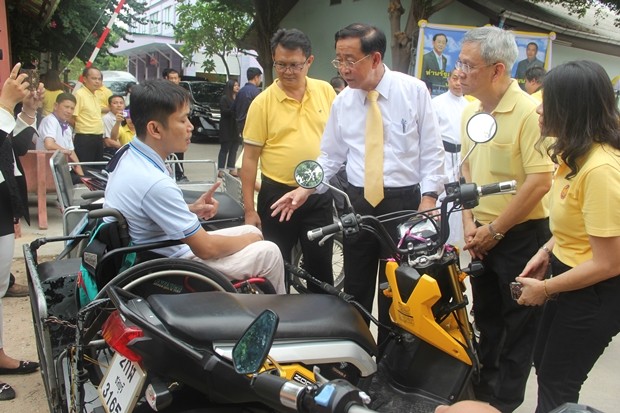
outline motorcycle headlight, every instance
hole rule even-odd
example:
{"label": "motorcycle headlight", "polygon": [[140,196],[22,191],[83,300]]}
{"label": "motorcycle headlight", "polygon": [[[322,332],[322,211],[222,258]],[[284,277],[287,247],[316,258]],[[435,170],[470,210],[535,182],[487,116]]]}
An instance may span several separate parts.
{"label": "motorcycle headlight", "polygon": [[400,238],[403,238],[407,241],[423,242],[424,241],[433,240],[438,236],[437,227],[429,218],[417,216],[411,218],[398,226],[398,230]]}

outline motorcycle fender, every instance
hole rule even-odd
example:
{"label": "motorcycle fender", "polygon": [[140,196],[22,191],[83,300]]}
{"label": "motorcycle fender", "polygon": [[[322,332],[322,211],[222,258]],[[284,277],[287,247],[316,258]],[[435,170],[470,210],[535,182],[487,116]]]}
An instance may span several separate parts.
{"label": "motorcycle fender", "polygon": [[471,359],[463,345],[452,336],[440,325],[436,322],[431,307],[438,301],[441,296],[440,290],[436,280],[428,275],[423,275],[417,283],[412,293],[406,302],[402,301],[396,280],[396,270],[399,265],[395,262],[388,262],[386,268],[386,275],[393,294],[393,298],[389,313],[393,322],[402,328],[424,341],[467,364],[472,365]]}

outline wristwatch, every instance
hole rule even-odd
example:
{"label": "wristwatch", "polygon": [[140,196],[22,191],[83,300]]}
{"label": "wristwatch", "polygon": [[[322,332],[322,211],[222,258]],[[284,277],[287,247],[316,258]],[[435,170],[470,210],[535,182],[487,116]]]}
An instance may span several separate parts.
{"label": "wristwatch", "polygon": [[495,231],[495,228],[494,230],[493,226],[491,222],[488,226],[489,231],[493,238],[493,239],[498,241],[502,240],[505,236],[505,235],[499,232]]}
{"label": "wristwatch", "polygon": [[421,196],[426,196],[434,198],[436,200],[438,199],[438,195],[437,192],[431,191],[421,194],[423,195]]}

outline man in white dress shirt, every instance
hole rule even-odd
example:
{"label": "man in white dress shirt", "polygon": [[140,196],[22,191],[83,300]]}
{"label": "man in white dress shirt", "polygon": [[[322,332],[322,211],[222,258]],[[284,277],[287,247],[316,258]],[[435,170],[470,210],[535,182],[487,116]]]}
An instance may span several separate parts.
{"label": "man in white dress shirt", "polygon": [[[468,103],[467,99],[463,95],[460,83],[460,78],[455,68],[451,73],[448,79],[448,91],[432,99],[432,105],[437,117],[444,148],[446,153],[445,162],[445,169],[449,181],[458,181],[460,177],[459,164],[460,160],[461,140],[461,115],[464,108]],[[459,245],[463,245],[462,217],[460,212],[451,214],[449,221],[450,229],[449,243]]]}
{"label": "man in white dress shirt", "polygon": [[[329,181],[345,163],[348,183],[347,191],[356,212],[363,215],[379,215],[402,210],[424,210],[433,208],[446,180],[444,173],[444,152],[437,123],[426,86],[421,80],[402,73],[389,70],[383,62],[386,45],[385,34],[375,27],[356,22],[336,32],[336,59],[332,62],[348,85],[335,99],[321,142],[321,154],[317,160],[325,170],[325,181]],[[367,231],[362,231],[356,239],[345,238],[344,247],[345,291],[355,297],[366,309],[371,310],[377,285],[377,269],[380,283],[385,281],[385,254],[376,238]],[[383,122],[383,199],[374,206],[366,200],[364,192],[365,170],[366,121],[370,105],[367,98],[371,90],[379,93],[377,101]],[[298,188],[286,194],[273,205],[274,215],[281,214],[281,219],[288,219],[294,211],[302,205],[315,190]],[[389,323],[389,300],[378,293],[379,315],[381,322]],[[386,336],[386,332],[379,328],[379,344]],[[388,227],[389,231],[394,232],[396,228]]]}

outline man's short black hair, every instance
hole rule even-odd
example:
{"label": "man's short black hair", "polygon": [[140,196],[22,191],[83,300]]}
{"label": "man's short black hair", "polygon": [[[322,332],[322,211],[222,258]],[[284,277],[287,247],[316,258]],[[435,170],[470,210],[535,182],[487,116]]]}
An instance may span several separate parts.
{"label": "man's short black hair", "polygon": [[361,23],[353,23],[335,33],[335,43],[342,39],[349,38],[359,38],[361,42],[361,51],[366,55],[375,52],[379,52],[383,60],[386,49],[386,38],[384,33],[376,27]]}
{"label": "man's short black hair", "polygon": [[437,37],[442,36],[446,39],[446,43],[448,41],[447,36],[443,33],[437,33],[432,37],[432,41],[435,42],[437,38]]}
{"label": "man's short black hair", "polygon": [[311,42],[307,35],[298,29],[280,29],[272,36],[270,44],[272,56],[273,56],[278,45],[282,46],[285,49],[292,51],[299,49],[301,49],[305,57],[307,58],[312,54]]}
{"label": "man's short black hair", "polygon": [[342,77],[338,76],[335,76],[331,78],[329,84],[334,88],[342,88],[346,87],[346,83],[344,79]]}
{"label": "man's short black hair", "polygon": [[181,86],[164,79],[147,80],[146,82],[133,86],[131,97],[131,118],[135,126],[137,137],[144,141],[147,133],[147,124],[151,121],[157,121],[166,126],[169,116],[190,102],[189,92]]}
{"label": "man's short black hair", "polygon": [[72,101],[75,105],[77,102],[77,101],[74,95],[70,93],[63,92],[58,95],[55,101],[55,102],[59,104],[67,100]]}
{"label": "man's short black hair", "polygon": [[164,79],[168,79],[169,75],[173,73],[175,73],[178,75],[180,75],[178,71],[172,68],[167,68],[163,70],[162,75]]}
{"label": "man's short black hair", "polygon": [[116,94],[111,95],[108,99],[108,105],[110,105],[113,99],[116,98],[120,98],[124,100],[123,96]]}
{"label": "man's short black hair", "polygon": [[[93,66],[91,66],[83,69],[82,73],[82,77],[87,78],[90,70],[96,70],[100,72],[100,74],[101,72],[97,67]],[[103,75],[101,74],[102,76],[102,80],[103,79]]]}
{"label": "man's short black hair", "polygon": [[529,42],[526,47],[526,49],[531,45],[535,46],[537,52],[538,50],[538,44],[535,42]]}
{"label": "man's short black hair", "polygon": [[260,68],[256,67],[249,67],[246,72],[247,78],[248,81],[254,79],[256,76],[261,75],[262,75],[262,72]]}
{"label": "man's short black hair", "polygon": [[542,83],[546,73],[546,71],[543,67],[539,66],[535,66],[528,68],[525,72],[525,76],[526,80],[531,81],[535,81],[539,83]]}

